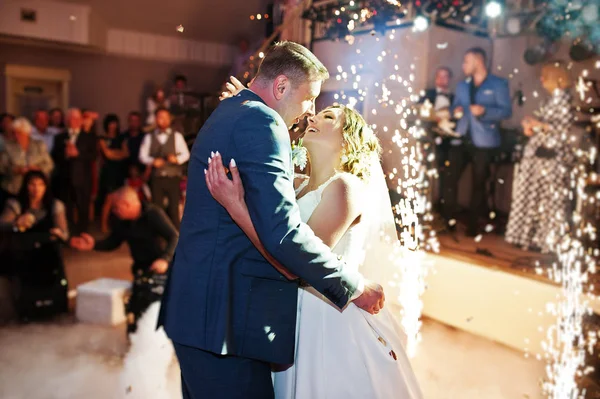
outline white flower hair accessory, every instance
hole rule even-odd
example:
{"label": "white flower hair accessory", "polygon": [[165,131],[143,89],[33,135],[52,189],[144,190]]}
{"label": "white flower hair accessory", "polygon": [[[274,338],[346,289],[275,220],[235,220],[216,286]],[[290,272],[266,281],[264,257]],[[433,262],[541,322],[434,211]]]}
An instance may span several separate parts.
{"label": "white flower hair accessory", "polygon": [[306,167],[308,159],[307,149],[303,146],[303,142],[300,138],[297,143],[292,141],[292,161],[294,166],[299,168],[302,172]]}

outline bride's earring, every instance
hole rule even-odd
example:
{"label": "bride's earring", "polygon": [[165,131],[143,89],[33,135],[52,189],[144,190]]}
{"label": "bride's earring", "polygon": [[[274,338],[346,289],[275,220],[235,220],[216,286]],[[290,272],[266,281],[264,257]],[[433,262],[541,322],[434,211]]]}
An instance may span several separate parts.
{"label": "bride's earring", "polygon": [[345,149],[346,148],[343,148],[340,159],[342,164],[346,164],[349,160],[349,158]]}

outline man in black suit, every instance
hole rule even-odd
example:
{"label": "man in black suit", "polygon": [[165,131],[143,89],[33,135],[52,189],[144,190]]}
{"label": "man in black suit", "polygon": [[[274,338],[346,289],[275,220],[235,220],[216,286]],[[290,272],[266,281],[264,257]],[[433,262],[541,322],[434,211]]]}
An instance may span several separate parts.
{"label": "man in black suit", "polygon": [[139,160],[139,154],[141,145],[145,136],[145,133],[142,128],[142,120],[140,112],[136,111],[131,111],[128,116],[128,129],[122,133],[126,139],[129,152],[128,165],[134,165],[139,168],[140,172],[144,172],[145,166]]}
{"label": "man in black suit", "polygon": [[[435,87],[426,90],[420,101],[422,105],[427,99],[432,106],[431,111],[434,118],[432,119],[439,121],[440,118],[436,116],[447,111],[450,116],[450,108],[454,98],[453,94],[450,90],[450,84],[453,74],[451,69],[445,66],[441,66],[437,68],[435,76]],[[434,132],[430,130],[430,138],[436,142],[435,151],[435,165],[438,171],[439,177],[439,192],[444,194],[444,186],[445,182],[444,175],[445,164],[448,158],[448,154],[451,138],[443,136],[439,136]],[[431,128],[432,130],[435,124],[432,121]],[[445,199],[440,197],[440,203]]]}
{"label": "man in black suit", "polygon": [[420,104],[427,100],[433,105],[433,111],[438,111],[450,108],[453,100],[453,95],[450,90],[450,84],[453,74],[450,68],[443,66],[436,69],[435,80],[435,87],[426,90],[424,95],[421,99]]}
{"label": "man in black suit", "polygon": [[[67,113],[67,125],[64,132],[56,136],[52,155],[57,171],[56,185],[59,196],[66,204],[68,218],[75,234],[86,232],[88,228],[92,186],[92,165],[96,158],[97,138],[94,132],[85,132],[82,128],[83,117],[80,109],[72,108]],[[74,213],[77,209],[77,222],[75,223]]]}

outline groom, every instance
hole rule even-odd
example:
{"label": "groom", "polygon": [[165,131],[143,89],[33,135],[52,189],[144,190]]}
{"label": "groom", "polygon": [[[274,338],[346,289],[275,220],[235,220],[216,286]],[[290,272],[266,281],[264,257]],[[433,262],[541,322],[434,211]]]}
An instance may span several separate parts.
{"label": "groom", "polygon": [[273,46],[266,54],[251,87],[238,95],[221,103],[201,129],[193,147],[189,167],[187,199],[178,243],[162,305],[159,322],[173,341],[180,365],[184,398],[273,398],[270,363],[293,364],[294,358],[298,283],[285,278],[266,261],[228,214],[212,197],[206,186],[204,174],[211,151],[219,151],[226,162],[235,159],[245,188],[245,199],[254,225],[263,245],[272,256],[342,309],[351,301],[368,312],[375,313],[383,306],[384,297],[381,286],[345,269],[343,260],[336,257],[301,220],[294,192],[290,142],[288,128],[304,116],[314,114],[314,103],[329,72],[309,50],[293,42],[283,42]]}

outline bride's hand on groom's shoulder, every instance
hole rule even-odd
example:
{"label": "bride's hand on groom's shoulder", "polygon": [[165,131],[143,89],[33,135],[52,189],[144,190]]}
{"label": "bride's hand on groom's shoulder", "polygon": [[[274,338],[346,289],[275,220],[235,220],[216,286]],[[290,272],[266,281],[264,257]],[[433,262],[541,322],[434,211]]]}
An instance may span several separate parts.
{"label": "bride's hand on groom's shoulder", "polygon": [[219,98],[220,101],[224,101],[223,100],[234,96],[238,94],[241,90],[245,89],[245,86],[236,78],[232,76],[230,76],[230,82],[226,82],[224,90]]}
{"label": "bride's hand on groom's shoulder", "polygon": [[373,314],[377,314],[384,306],[385,299],[385,295],[383,289],[381,285],[377,283],[372,281],[366,280],[364,285],[364,289],[362,295],[361,295],[353,301],[355,305],[369,313]]}

